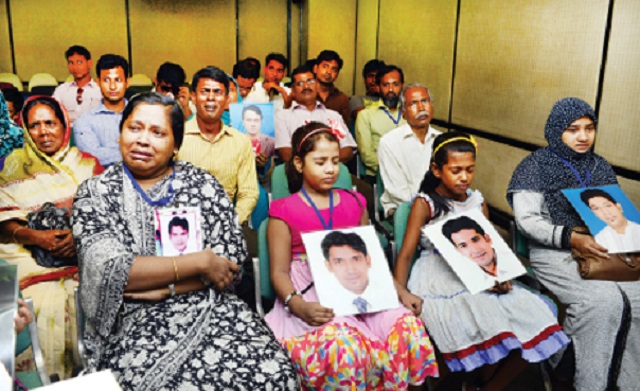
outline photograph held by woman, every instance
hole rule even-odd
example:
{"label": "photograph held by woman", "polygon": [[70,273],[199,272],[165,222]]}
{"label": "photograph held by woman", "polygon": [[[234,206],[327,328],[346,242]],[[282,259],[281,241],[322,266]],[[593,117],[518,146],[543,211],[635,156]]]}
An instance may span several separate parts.
{"label": "photograph held by woman", "polygon": [[[135,95],[124,110],[121,125],[120,145],[123,161],[108,168],[105,173],[84,183],[78,191],[73,207],[73,231],[78,250],[81,300],[87,319],[86,339],[89,352],[89,371],[111,369],[124,390],[227,389],[256,389],[293,390],[299,388],[296,372],[288,357],[262,319],[231,291],[240,279],[240,269],[246,258],[246,248],[233,206],[222,187],[214,177],[189,163],[173,160],[183,140],[184,117],[180,106],[171,99],[155,93]],[[156,256],[154,212],[158,208],[179,208],[201,207],[204,250],[176,257]]]}
{"label": "photograph held by woman", "polygon": [[[76,255],[74,243],[70,230],[35,230],[27,227],[27,214],[40,210],[44,203],[49,202],[60,208],[71,210],[73,198],[80,183],[103,170],[96,158],[69,145],[71,131],[67,115],[63,106],[53,98],[44,96],[34,96],[27,101],[22,112],[24,128],[24,147],[15,149],[5,158],[0,159],[0,231],[3,240],[0,246],[0,258],[18,266],[19,283],[25,297],[32,297],[36,309],[39,339],[44,352],[47,374],[57,374],[62,378],[69,376],[72,369],[72,348],[76,335],[74,317],[73,291],[78,282],[73,278],[77,271],[77,267],[48,268],[38,265],[28,246],[40,248],[59,258],[71,258]],[[18,370],[28,369],[33,365],[31,357],[18,357]]]}
{"label": "photograph held by woman", "polygon": [[604,158],[594,153],[593,148],[597,132],[598,120],[593,109],[589,104],[578,98],[564,98],[555,103],[546,122],[545,137],[549,145],[534,152],[520,163],[513,174],[507,192],[507,199],[513,208],[518,227],[529,239],[531,264],[537,277],[567,307],[564,331],[571,337],[574,352],[566,351],[575,356],[575,371],[574,388],[580,390],[602,390],[606,389],[637,390],[640,383],[638,360],[640,352],[640,281],[622,282],[581,279],[576,262],[571,255],[571,248],[600,257],[608,257],[607,249],[597,243],[591,235],[578,233],[575,227],[586,225],[560,190],[571,188],[582,188],[618,184],[612,167]]}

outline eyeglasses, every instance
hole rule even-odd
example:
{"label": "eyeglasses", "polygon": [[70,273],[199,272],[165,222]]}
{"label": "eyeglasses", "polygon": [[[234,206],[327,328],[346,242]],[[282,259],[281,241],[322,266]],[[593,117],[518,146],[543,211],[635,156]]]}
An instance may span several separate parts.
{"label": "eyeglasses", "polygon": [[77,90],[77,94],[76,99],[77,105],[81,105],[83,101],[83,96],[82,96],[84,89],[82,88],[78,88]]}
{"label": "eyeglasses", "polygon": [[305,80],[296,82],[293,84],[297,87],[304,87],[305,85],[310,86],[314,85],[316,82],[317,81],[313,78]]}
{"label": "eyeglasses", "polygon": [[159,87],[162,92],[167,93],[172,92],[172,86],[164,85],[163,85]]}

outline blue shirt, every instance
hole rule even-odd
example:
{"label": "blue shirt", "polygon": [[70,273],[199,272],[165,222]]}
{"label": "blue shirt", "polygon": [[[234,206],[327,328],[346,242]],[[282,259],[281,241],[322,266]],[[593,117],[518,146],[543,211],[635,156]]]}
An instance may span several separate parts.
{"label": "blue shirt", "polygon": [[122,116],[122,112],[118,113],[114,111],[107,109],[102,102],[99,106],[81,115],[75,122],[73,128],[75,145],[82,151],[86,152],[94,156],[100,161],[101,165],[106,166],[122,160],[118,139],[120,135],[119,126]]}

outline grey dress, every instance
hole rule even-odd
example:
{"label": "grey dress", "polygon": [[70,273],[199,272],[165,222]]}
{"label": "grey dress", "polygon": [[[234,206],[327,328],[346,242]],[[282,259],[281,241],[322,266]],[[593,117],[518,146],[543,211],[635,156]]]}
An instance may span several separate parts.
{"label": "grey dress", "polygon": [[[513,196],[513,208],[518,227],[530,240],[530,260],[537,277],[568,308],[563,330],[571,337],[574,346],[576,363],[575,386],[577,390],[605,390],[610,363],[615,364],[615,360],[622,360],[617,384],[621,390],[640,390],[640,282],[618,282],[582,279],[578,273],[576,263],[571,256],[570,251],[561,248],[562,227],[552,224],[545,201],[544,194],[532,191],[514,191]],[[614,356],[614,347],[622,319],[627,316],[631,317],[630,326],[622,354]]]}

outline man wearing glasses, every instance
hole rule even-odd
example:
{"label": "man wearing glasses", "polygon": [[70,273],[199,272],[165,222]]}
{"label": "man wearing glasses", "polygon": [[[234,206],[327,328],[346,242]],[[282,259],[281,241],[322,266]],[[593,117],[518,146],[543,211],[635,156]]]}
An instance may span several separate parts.
{"label": "man wearing glasses", "polygon": [[71,124],[71,126],[80,115],[99,105],[102,96],[98,85],[92,78],[90,74],[90,70],[92,66],[91,53],[83,46],[73,45],[65,53],[66,58],[69,71],[74,80],[71,82],[66,82],[58,86],[53,93],[53,97],[63,104],[67,110]]}
{"label": "man wearing glasses", "polygon": [[317,100],[317,83],[311,68],[304,65],[295,69],[292,74],[292,94],[293,100],[290,108],[277,111],[275,115],[275,147],[281,159],[285,161],[290,160],[292,155],[291,138],[297,128],[312,121],[316,121],[326,124],[328,128],[333,129],[338,135],[340,146],[340,162],[347,163],[352,157],[357,145],[339,113],[326,108],[324,104]]}

